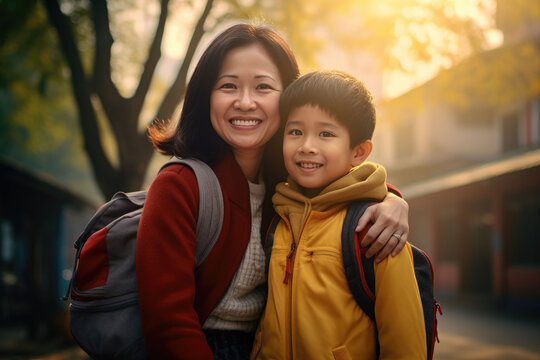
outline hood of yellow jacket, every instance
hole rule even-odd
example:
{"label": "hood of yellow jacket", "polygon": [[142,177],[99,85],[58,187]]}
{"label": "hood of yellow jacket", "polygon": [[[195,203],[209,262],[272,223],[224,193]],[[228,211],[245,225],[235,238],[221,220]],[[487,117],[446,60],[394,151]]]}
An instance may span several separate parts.
{"label": "hood of yellow jacket", "polygon": [[276,192],[272,199],[276,212],[289,219],[294,234],[297,234],[302,224],[311,211],[324,212],[334,208],[343,206],[357,200],[365,200],[370,199],[380,201],[387,195],[386,176],[386,172],[383,166],[370,162],[365,162],[358,166],[352,168],[349,173],[333,182],[323,189],[317,196],[310,198],[303,195],[301,187],[289,177],[286,183],[281,183],[276,186]]}

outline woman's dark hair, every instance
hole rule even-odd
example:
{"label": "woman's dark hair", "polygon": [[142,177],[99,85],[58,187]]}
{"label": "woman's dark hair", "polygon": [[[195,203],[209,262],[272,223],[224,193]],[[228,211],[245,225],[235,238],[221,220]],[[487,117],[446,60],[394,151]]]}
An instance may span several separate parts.
{"label": "woman's dark hair", "polygon": [[[219,161],[230,148],[219,136],[212,127],[210,117],[210,97],[224,59],[228,52],[236,48],[249,45],[254,43],[261,44],[266,50],[279,70],[283,87],[286,87],[299,76],[298,65],[292,52],[285,40],[274,30],[267,26],[259,26],[248,24],[237,24],[227,29],[217,36],[207,48],[199,60],[188,84],[179,121],[172,136],[163,126],[155,125],[149,128],[150,138],[157,150],[164,154],[198,158],[209,164]],[[272,154],[275,150],[275,145],[271,147]],[[282,159],[274,159],[282,163]]]}

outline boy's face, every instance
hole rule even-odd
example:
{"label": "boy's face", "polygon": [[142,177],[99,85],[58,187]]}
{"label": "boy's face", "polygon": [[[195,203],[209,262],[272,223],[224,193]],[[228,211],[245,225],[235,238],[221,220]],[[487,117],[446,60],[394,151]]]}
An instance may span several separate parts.
{"label": "boy's face", "polygon": [[311,197],[317,194],[329,184],[348,173],[351,167],[359,164],[356,150],[351,148],[349,132],[347,128],[330,115],[316,107],[309,105],[305,105],[290,112],[285,128],[283,147],[284,161],[288,172],[292,179],[306,190],[306,195]]}

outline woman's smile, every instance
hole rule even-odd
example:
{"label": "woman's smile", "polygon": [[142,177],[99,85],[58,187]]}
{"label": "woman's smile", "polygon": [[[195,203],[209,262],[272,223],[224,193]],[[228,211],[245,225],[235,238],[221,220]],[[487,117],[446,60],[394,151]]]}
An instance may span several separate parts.
{"label": "woman's smile", "polygon": [[237,118],[230,120],[230,122],[233,126],[240,128],[238,129],[252,129],[256,127],[258,125],[262,123],[262,121],[258,119],[248,119]]}

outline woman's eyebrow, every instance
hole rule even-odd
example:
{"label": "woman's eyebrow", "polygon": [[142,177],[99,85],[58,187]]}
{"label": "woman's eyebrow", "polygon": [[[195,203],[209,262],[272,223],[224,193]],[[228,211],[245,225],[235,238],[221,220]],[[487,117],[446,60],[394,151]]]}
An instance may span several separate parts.
{"label": "woman's eyebrow", "polygon": [[[218,77],[217,80],[221,80],[223,78],[231,78],[238,79],[239,77],[238,75],[228,74],[223,74]],[[266,78],[276,81],[272,76],[261,74],[263,75],[258,75],[254,76],[255,79]]]}
{"label": "woman's eyebrow", "polygon": [[268,75],[256,75],[255,77],[256,79],[265,78],[272,79],[270,80],[276,81],[272,76]]}
{"label": "woman's eyebrow", "polygon": [[232,78],[236,79],[240,78],[236,75],[222,74],[224,75],[220,75],[217,79],[217,80],[221,80],[223,78]]}

